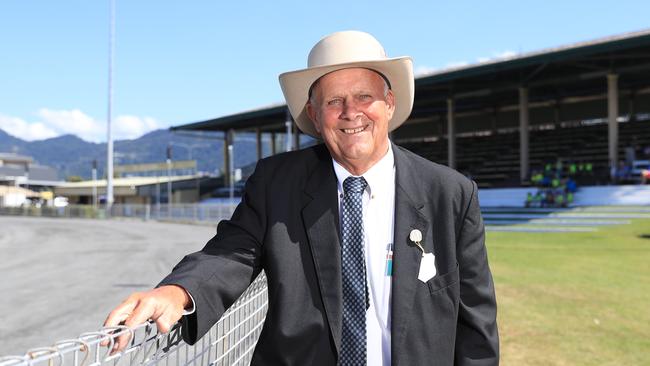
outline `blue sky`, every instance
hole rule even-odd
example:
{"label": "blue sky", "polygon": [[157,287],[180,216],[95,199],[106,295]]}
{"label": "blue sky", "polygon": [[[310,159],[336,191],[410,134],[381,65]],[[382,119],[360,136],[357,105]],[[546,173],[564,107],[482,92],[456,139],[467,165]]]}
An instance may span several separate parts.
{"label": "blue sky", "polygon": [[[330,2],[314,1],[182,1],[116,0],[115,134],[117,138],[134,138],[153,129],[209,119],[284,101],[277,80],[278,73],[305,67],[308,51],[322,36],[338,30],[355,29],[370,32],[383,44],[389,56],[413,56],[416,73],[492,58],[512,55],[649,28],[650,0],[608,2],[600,1],[382,1]],[[109,0],[45,1],[1,0],[0,5],[0,128],[27,141],[73,132],[89,141],[104,141],[107,104]]]}

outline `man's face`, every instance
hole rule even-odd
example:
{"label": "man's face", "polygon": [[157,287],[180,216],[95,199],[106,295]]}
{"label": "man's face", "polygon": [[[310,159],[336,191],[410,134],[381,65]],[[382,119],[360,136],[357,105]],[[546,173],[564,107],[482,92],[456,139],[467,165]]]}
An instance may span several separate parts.
{"label": "man's face", "polygon": [[315,126],[335,160],[352,173],[358,175],[362,174],[383,157],[388,150],[388,123],[392,117],[394,110],[394,97],[392,91],[386,90],[383,78],[376,72],[362,68],[351,68],[332,72],[320,78],[312,90],[312,97],[307,106],[307,111]]}

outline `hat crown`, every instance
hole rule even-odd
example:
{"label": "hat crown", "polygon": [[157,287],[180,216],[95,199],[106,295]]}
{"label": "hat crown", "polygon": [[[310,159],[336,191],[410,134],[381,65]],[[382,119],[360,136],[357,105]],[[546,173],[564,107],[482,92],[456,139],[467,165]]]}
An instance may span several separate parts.
{"label": "hat crown", "polygon": [[371,35],[367,33],[358,31],[344,31],[334,33],[325,37],[314,46],[310,52],[308,58],[308,68],[314,67],[364,61],[379,60],[383,60],[387,58],[385,51],[379,42]]}

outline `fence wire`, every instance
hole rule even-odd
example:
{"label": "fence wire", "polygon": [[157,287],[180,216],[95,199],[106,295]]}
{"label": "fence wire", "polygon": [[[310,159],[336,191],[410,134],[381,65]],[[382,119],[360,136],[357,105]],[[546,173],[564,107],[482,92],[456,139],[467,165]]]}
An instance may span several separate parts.
{"label": "fence wire", "polygon": [[34,206],[26,206],[16,207],[0,206],[0,215],[28,216],[37,217],[82,218],[93,218],[97,219],[112,218],[125,218],[181,222],[193,222],[216,223],[222,220],[230,218],[238,202],[234,199],[233,201],[205,204],[155,204],[151,205],[141,204],[113,204],[109,210],[104,206],[80,205],[69,205],[64,207]]}
{"label": "fence wire", "polygon": [[[268,306],[267,282],[263,271],[205,336],[194,345],[188,345],[182,340],[180,323],[176,324],[168,334],[159,333],[153,323],[149,322],[133,328],[128,328],[124,326],[103,328],[95,332],[82,333],[78,338],[58,341],[48,347],[39,347],[28,350],[24,355],[0,357],[0,366],[20,366],[37,365],[60,366],[135,365],[209,365],[219,366],[234,365],[241,366],[250,364],[254,348],[263,326]],[[116,338],[129,332],[132,336],[129,345],[122,351],[113,355],[108,354]],[[100,343],[107,341],[109,347],[101,347]]]}

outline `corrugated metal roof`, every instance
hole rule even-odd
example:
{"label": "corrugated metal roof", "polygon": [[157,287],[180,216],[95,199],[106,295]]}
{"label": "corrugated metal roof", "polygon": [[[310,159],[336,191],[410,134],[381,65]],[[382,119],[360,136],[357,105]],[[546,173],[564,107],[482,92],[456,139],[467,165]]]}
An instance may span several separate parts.
{"label": "corrugated metal roof", "polygon": [[[418,95],[419,91],[425,91],[427,87],[435,86],[444,89],[448,86],[453,85],[458,93],[464,92],[462,88],[463,82],[486,76],[501,74],[516,75],[523,70],[538,67],[545,64],[580,57],[587,57],[595,54],[613,52],[638,47],[645,47],[650,45],[650,29],[632,32],[613,36],[525,53],[511,57],[485,61],[454,68],[442,69],[416,78],[416,104],[411,118],[417,117],[418,102],[424,99],[431,100],[430,96]],[[283,131],[286,112],[287,108],[285,104],[279,104],[204,121],[175,126],[170,130],[205,130],[226,131],[230,129],[247,130],[259,127],[273,131]],[[487,87],[485,80],[480,80],[481,87]],[[467,88],[472,89],[471,83]]]}
{"label": "corrugated metal roof", "polygon": [[[133,177],[113,178],[113,187],[119,187],[144,186],[159,183],[164,184],[170,180],[165,176],[161,176],[157,177]],[[107,180],[103,179],[94,181],[92,180],[77,182],[67,182],[59,186],[58,188],[87,188],[95,186],[96,187],[105,187],[107,184]],[[200,178],[200,175],[185,175],[183,176],[173,176],[169,179],[173,182]]]}

